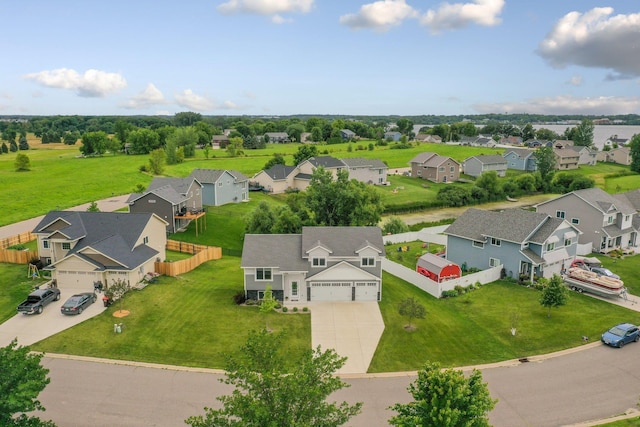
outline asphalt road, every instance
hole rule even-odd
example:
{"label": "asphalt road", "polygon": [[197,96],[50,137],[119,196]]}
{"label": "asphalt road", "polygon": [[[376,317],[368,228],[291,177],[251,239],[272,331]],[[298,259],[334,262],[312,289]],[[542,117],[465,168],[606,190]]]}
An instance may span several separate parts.
{"label": "asphalt road", "polygon": [[[229,393],[231,389],[218,381],[223,375],[213,372],[199,372],[61,359],[43,358],[43,365],[49,369],[51,382],[39,396],[47,411],[40,416],[55,421],[60,427],[101,426],[181,426],[188,416],[202,414],[205,406],[216,407],[216,396]],[[612,349],[596,343],[584,350],[557,357],[524,363],[513,363],[481,370],[493,397],[500,400],[490,415],[490,423],[496,427],[548,427],[568,425],[618,415],[637,405],[640,394],[640,374],[635,366],[640,355],[640,344],[633,343],[621,349]],[[363,413],[353,419],[348,425],[356,427],[384,426],[393,412],[387,409],[393,403],[410,401],[406,388],[415,377],[408,375],[403,376],[344,378],[351,386],[333,395],[336,400],[364,401]]]}

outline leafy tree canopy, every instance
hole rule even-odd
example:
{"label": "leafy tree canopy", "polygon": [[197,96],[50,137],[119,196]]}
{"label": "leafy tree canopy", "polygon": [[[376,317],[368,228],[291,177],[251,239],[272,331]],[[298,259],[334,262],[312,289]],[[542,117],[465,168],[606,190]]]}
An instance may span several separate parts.
{"label": "leafy tree canopy", "polygon": [[544,307],[548,308],[547,318],[551,316],[551,308],[556,307],[556,308],[566,304],[568,299],[568,289],[564,284],[561,276],[554,274],[548,284],[543,288],[540,299],[540,304]]}

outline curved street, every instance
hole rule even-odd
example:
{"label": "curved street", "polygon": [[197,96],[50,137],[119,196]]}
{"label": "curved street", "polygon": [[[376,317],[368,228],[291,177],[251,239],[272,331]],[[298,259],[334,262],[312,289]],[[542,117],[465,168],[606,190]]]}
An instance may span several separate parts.
{"label": "curved street", "polygon": [[[203,413],[203,407],[217,407],[216,396],[229,393],[232,389],[218,381],[224,376],[217,371],[110,361],[74,360],[61,356],[43,358],[43,365],[49,369],[51,382],[39,396],[47,411],[40,416],[65,427],[98,426],[180,426],[187,417]],[[543,427],[571,425],[618,415],[636,407],[640,393],[640,374],[634,367],[640,355],[640,344],[631,344],[621,349],[609,348],[597,342],[553,357],[530,358],[528,363],[511,361],[488,367],[479,367],[493,397],[500,400],[490,415],[490,423],[496,427]],[[384,426],[393,413],[388,407],[397,402],[406,402],[411,399],[405,389],[415,377],[412,373],[342,376],[352,386],[337,392],[333,397],[337,400],[364,401],[363,412],[347,425],[356,427]]]}

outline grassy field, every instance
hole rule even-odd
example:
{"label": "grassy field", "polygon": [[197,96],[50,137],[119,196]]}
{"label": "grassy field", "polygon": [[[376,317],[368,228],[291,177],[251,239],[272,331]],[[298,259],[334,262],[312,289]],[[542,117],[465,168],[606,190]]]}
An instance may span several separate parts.
{"label": "grassy field", "polygon": [[0,323],[4,322],[16,314],[16,308],[19,303],[24,300],[29,293],[38,285],[45,282],[45,279],[34,279],[29,277],[29,271],[27,265],[0,263]]}
{"label": "grassy field", "polygon": [[[130,291],[123,301],[123,308],[130,311],[130,315],[122,319],[124,330],[122,334],[114,334],[112,313],[119,308],[119,303],[114,304],[104,313],[32,346],[34,350],[39,351],[199,367],[220,368],[224,366],[224,354],[245,342],[249,331],[264,328],[268,316],[260,313],[257,307],[236,306],[232,298],[234,294],[243,290],[243,281],[239,258],[225,256],[223,259],[206,263],[189,273],[176,278],[161,277],[158,282],[140,291]],[[310,316],[306,314],[286,314],[274,312],[268,315],[269,327],[276,331],[286,331],[286,352],[296,355],[310,347]]]}

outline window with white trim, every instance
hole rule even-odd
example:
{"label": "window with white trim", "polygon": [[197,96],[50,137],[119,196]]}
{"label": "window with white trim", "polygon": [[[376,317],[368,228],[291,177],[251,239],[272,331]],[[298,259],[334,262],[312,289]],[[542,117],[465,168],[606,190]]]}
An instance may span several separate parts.
{"label": "window with white trim", "polygon": [[272,280],[272,273],[271,268],[256,268],[256,280],[259,281],[268,281]]}
{"label": "window with white trim", "polygon": [[44,249],[48,249],[49,247],[49,241],[47,240],[43,240],[43,247]]}
{"label": "window with white trim", "polygon": [[555,242],[548,242],[546,246],[546,251],[553,251],[555,248]]}
{"label": "window with white trim", "polygon": [[556,217],[559,218],[564,219],[566,214],[565,211],[558,211],[560,210],[556,211]]}
{"label": "window with white trim", "polygon": [[361,258],[361,266],[366,267],[371,267],[375,266],[375,258],[373,257],[365,257]]}
{"label": "window with white trim", "polygon": [[571,246],[572,242],[572,239],[568,238],[569,239],[565,239],[564,244],[565,248],[567,246]]}
{"label": "window with white trim", "polygon": [[68,242],[63,242],[62,245],[62,249],[65,250],[70,250],[71,248],[71,244]]}
{"label": "window with white trim", "polygon": [[491,238],[491,244],[495,246],[501,246],[501,240],[496,238]]}
{"label": "window with white trim", "polygon": [[143,244],[148,244],[149,242],[149,237],[147,236],[146,235],[143,239]]}
{"label": "window with white trim", "polygon": [[312,258],[312,266],[315,267],[325,267],[326,265],[326,258]]}
{"label": "window with white trim", "polygon": [[572,218],[571,220],[571,224],[578,224],[580,223],[580,219],[578,218]]}
{"label": "window with white trim", "polygon": [[608,224],[612,224],[614,221],[614,217],[612,216],[608,216],[607,221]]}
{"label": "window with white trim", "polygon": [[499,259],[494,258],[490,258],[489,260],[489,264],[491,267],[495,267],[501,265],[501,263]]}
{"label": "window with white trim", "polygon": [[473,247],[480,248],[484,248],[484,242],[478,241],[473,241],[472,244]]}

